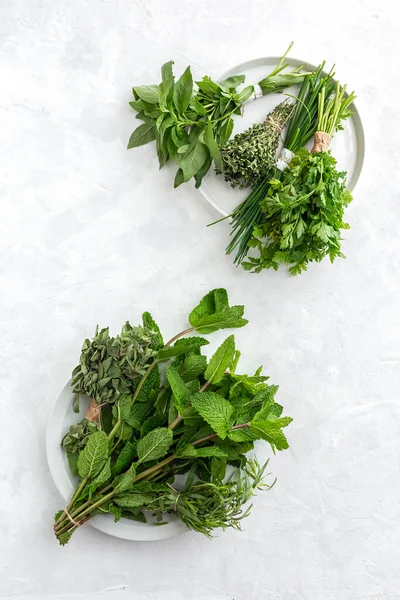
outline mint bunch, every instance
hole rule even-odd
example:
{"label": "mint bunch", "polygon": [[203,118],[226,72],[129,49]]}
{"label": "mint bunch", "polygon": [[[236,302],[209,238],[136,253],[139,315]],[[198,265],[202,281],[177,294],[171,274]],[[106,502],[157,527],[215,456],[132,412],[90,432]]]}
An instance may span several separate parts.
{"label": "mint bunch", "polygon": [[[267,441],[273,452],[289,448],[283,430],[293,419],[282,416],[282,406],[274,401],[278,387],[268,383],[260,368],[251,376],[236,373],[240,355],[233,335],[228,336],[208,361],[201,348],[209,343],[203,336],[225,328],[237,328],[246,325],[243,306],[230,306],[226,289],[215,289],[208,293],[189,315],[190,328],[179,333],[164,344],[159,328],[149,313],[143,314],[143,325],[134,328],[125,325],[119,337],[111,338],[107,329],[97,332],[92,341],[85,340],[79,366],[75,371],[76,394],[95,392],[91,402],[100,409],[100,418],[91,421],[90,410],[81,423],[73,426],[63,439],[72,471],[80,480],[67,507],[56,514],[54,529],[60,544],[66,544],[78,527],[98,514],[111,513],[116,521],[122,518],[163,523],[163,515],[170,512],[175,514],[190,528],[209,536],[216,527],[240,527],[240,522],[250,512],[246,505],[256,490],[271,487],[265,481],[265,466],[247,457],[257,439]],[[185,474],[185,488],[175,487],[175,476]]]}

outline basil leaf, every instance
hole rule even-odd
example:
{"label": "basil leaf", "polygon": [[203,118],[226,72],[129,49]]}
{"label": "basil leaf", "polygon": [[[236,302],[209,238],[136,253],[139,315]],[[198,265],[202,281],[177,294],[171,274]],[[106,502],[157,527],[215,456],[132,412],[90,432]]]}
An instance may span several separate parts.
{"label": "basil leaf", "polygon": [[187,152],[183,157],[180,162],[180,166],[183,172],[184,180],[185,182],[190,180],[204,164],[208,157],[207,147],[201,142],[197,141],[194,145],[191,146]]}
{"label": "basil leaf", "polygon": [[245,76],[243,75],[235,75],[237,76],[232,76],[226,79],[219,83],[222,89],[231,90],[235,90],[238,85],[243,84],[245,80]]}
{"label": "basil leaf", "polygon": [[[237,102],[241,103],[241,104],[245,102],[254,92],[254,86],[248,86],[242,90],[236,97]],[[239,110],[240,112],[240,106],[239,108],[238,106]]]}
{"label": "basil leaf", "polygon": [[162,80],[163,82],[173,77],[173,71],[172,66],[175,62],[171,60],[163,64],[161,68],[161,72]]}
{"label": "basil leaf", "polygon": [[179,186],[185,182],[183,172],[181,168],[179,168],[176,173],[174,180],[174,188],[178,188]]}
{"label": "basil leaf", "polygon": [[216,168],[220,171],[224,170],[223,169],[222,159],[220,150],[214,138],[213,130],[212,128],[211,121],[209,120],[206,128],[204,134],[204,141],[208,148],[210,152],[211,156],[214,161]]}
{"label": "basil leaf", "polygon": [[141,146],[146,144],[156,139],[156,126],[146,123],[145,123],[136,128],[136,129],[132,134],[129,140],[127,148],[129,149],[135,147]]}
{"label": "basil leaf", "polygon": [[159,101],[158,85],[149,85],[147,86],[135,86],[133,89],[134,93],[141,99],[151,104],[157,104]]}
{"label": "basil leaf", "polygon": [[210,155],[209,155],[207,159],[199,170],[195,175],[195,179],[196,183],[195,186],[197,190],[200,187],[202,180],[209,170],[212,164],[212,159]]}
{"label": "basil leaf", "polygon": [[170,77],[160,83],[159,88],[159,103],[161,108],[166,109],[167,101],[171,99],[171,94],[173,90],[174,84],[174,77]]}
{"label": "basil leaf", "polygon": [[174,86],[173,95],[173,101],[176,109],[181,115],[185,112],[189,105],[192,96],[193,86],[193,81],[190,69],[188,66],[187,68],[178,80]]}

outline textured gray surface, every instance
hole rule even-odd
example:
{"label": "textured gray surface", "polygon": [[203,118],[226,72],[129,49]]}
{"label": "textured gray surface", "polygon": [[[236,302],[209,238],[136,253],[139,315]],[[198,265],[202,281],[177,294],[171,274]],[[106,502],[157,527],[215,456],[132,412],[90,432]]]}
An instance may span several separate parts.
{"label": "textured gray surface", "polygon": [[[0,416],[0,596],[31,600],[46,598],[117,600],[128,597],[138,600],[387,600],[400,599],[398,560],[400,521],[399,453],[400,449],[399,367],[400,195],[398,140],[400,136],[398,57],[400,53],[399,8],[394,0],[337,1],[330,4],[313,0],[249,1],[103,0],[0,0],[0,147],[1,393]],[[117,328],[127,317],[134,322],[143,309],[151,309],[168,335],[185,325],[185,315],[205,290],[224,284],[235,302],[245,302],[250,325],[237,333],[238,345],[243,351],[242,369],[254,369],[261,363],[280,387],[279,398],[295,421],[288,432],[292,449],[271,460],[272,471],[280,478],[274,490],[258,498],[243,533],[229,532],[211,542],[192,533],[177,539],[143,545],[111,539],[86,526],[67,548],[59,548],[52,536],[51,519],[61,502],[47,470],[44,447],[46,420],[55,397],[74,367],[83,336],[92,334],[96,323]],[[300,278],[290,279],[284,271],[253,276],[234,268],[224,252],[229,227],[204,228],[216,215],[190,185],[173,191],[171,170],[158,171],[153,147],[127,152],[125,143],[136,122],[128,104],[132,84],[156,81],[161,63],[173,57],[179,70],[191,63],[195,75],[214,75],[247,58],[280,53],[292,38],[296,41],[296,55],[315,62],[323,58],[337,63],[338,76],[356,89],[367,136],[366,165],[348,215],[352,227],[343,246],[348,260],[314,266]]]}

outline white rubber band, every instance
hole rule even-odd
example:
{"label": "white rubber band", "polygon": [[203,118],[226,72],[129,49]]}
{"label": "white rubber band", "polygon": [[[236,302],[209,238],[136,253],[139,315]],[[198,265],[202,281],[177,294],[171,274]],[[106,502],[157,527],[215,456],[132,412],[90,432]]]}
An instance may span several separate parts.
{"label": "white rubber band", "polygon": [[254,94],[253,92],[254,99],[256,99],[262,97],[263,95],[262,89],[258,83],[257,83],[253,85],[254,89]]}
{"label": "white rubber band", "polygon": [[294,155],[295,154],[291,151],[285,148],[283,148],[281,152],[280,156],[277,161],[276,167],[281,171],[284,171],[288,166],[292,159]]}

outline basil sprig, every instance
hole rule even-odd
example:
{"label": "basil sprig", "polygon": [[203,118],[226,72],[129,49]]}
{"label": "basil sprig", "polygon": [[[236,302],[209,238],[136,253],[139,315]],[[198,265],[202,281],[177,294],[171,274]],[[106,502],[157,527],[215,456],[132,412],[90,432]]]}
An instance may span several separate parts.
{"label": "basil sprig", "polygon": [[222,168],[220,148],[228,141],[233,129],[232,114],[240,114],[241,107],[254,91],[253,86],[249,86],[240,91],[236,91],[238,86],[244,83],[245,77],[241,75],[229,78],[218,84],[206,76],[194,86],[192,75],[189,66],[176,82],[172,70],[173,60],[161,66],[162,82],[158,85],[136,86],[132,88],[134,99],[130,104],[137,113],[136,117],[143,121],[131,135],[128,145],[128,149],[140,146],[155,140],[160,169],[171,159],[178,167],[174,182],[174,188],[194,177],[196,188],[200,186],[202,180],[214,162],[218,169]]}

